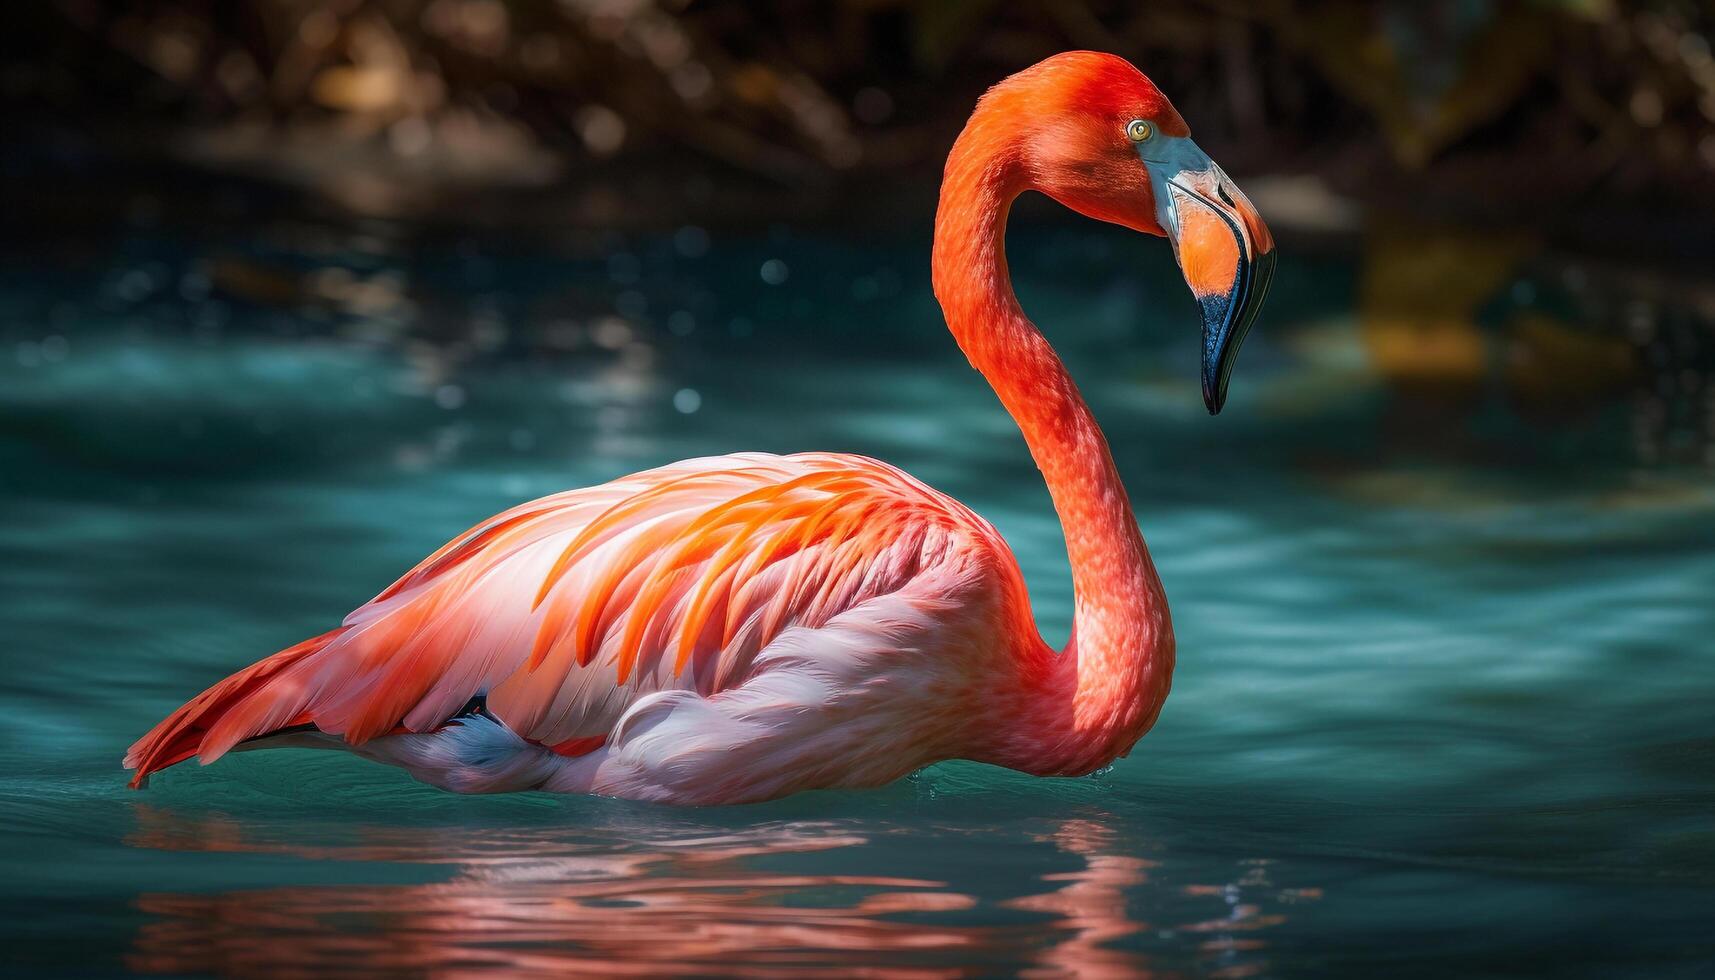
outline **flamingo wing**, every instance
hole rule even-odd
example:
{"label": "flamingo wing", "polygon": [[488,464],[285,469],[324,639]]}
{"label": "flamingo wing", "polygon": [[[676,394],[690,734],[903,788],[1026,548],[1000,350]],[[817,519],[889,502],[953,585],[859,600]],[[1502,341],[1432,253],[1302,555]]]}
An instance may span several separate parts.
{"label": "flamingo wing", "polygon": [[626,711],[645,695],[677,689],[708,697],[743,683],[756,656],[791,625],[818,629],[842,612],[899,590],[927,569],[969,554],[1008,554],[995,530],[966,508],[885,463],[844,454],[741,454],[679,463],[520,505],[472,528],[435,552],[330,632],[267,658],[202,693],[133,745],[125,760],[139,786],[148,774],[196,754],[205,765],[244,741],[279,733],[312,731],[341,737],[354,748],[382,736],[436,731],[481,697],[489,714],[520,738],[570,756],[598,747]]}

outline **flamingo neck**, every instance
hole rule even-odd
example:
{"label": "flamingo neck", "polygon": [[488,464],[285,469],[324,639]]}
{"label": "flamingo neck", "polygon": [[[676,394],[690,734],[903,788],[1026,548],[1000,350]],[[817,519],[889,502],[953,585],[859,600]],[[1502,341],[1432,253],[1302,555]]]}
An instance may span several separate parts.
{"label": "flamingo neck", "polygon": [[1012,201],[1029,186],[1025,171],[1003,134],[991,139],[979,114],[960,137],[949,158],[939,201],[934,241],[933,283],[951,332],[974,367],[984,376],[1020,429],[1060,518],[1074,583],[1074,630],[1065,650],[1057,655],[1041,641],[1027,608],[1013,611],[1015,660],[1020,670],[993,693],[991,742],[978,747],[977,758],[1029,772],[1067,775],[1091,771],[1126,753],[1154,721],[1169,690],[1175,647],[1164,595],[1103,433],[1059,357],[1023,312],[1012,289],[1004,248],[1005,224]]}

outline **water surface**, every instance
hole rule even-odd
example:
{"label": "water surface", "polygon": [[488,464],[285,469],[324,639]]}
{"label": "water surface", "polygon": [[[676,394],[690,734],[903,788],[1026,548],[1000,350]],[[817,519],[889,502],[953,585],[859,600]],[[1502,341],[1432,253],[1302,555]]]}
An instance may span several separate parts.
{"label": "water surface", "polygon": [[[1021,297],[1057,343],[1107,429],[1173,605],[1181,663],[1161,722],[1125,761],[1084,780],[1039,780],[965,762],[940,765],[879,791],[812,793],[765,805],[688,811],[593,798],[451,796],[352,757],[289,751],[235,755],[206,770],[184,765],[129,793],[117,764],[126,744],[183,700],[229,671],[329,626],[451,535],[514,502],[682,457],[744,449],[858,451],[888,459],[967,502],[1005,532],[1025,569],[1044,634],[1059,644],[1070,626],[1070,589],[1057,523],[1016,431],[938,326],[920,235],[845,243],[807,232],[574,237],[549,243],[412,235],[397,226],[285,224],[258,235],[200,236],[154,226],[12,262],[0,280],[0,913],[8,958],[27,972],[254,976],[442,971],[966,975],[1702,975],[1715,968],[1715,658],[1715,492],[1702,444],[1661,413],[1683,411],[1645,376],[1619,386],[1558,370],[1548,389],[1502,365],[1425,394],[1382,371],[1393,321],[1365,307],[1363,256],[1287,254],[1269,313],[1245,352],[1225,414],[1207,419],[1196,391],[1194,309],[1158,243],[1053,225],[1024,230],[1012,244]],[[1521,279],[1468,325],[1480,344],[1521,317],[1567,321],[1564,293]]]}

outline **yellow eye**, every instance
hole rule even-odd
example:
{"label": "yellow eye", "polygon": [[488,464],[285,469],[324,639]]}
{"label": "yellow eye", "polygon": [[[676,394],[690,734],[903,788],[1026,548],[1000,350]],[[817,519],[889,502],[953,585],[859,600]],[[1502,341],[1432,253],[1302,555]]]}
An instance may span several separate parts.
{"label": "yellow eye", "polygon": [[1130,140],[1136,143],[1140,143],[1147,140],[1153,135],[1154,127],[1147,120],[1135,119],[1127,124],[1126,132]]}

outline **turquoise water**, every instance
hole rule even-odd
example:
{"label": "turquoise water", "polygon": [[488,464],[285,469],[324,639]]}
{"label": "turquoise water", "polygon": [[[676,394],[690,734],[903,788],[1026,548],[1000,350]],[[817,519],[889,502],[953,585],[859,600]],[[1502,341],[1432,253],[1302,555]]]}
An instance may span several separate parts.
{"label": "turquoise water", "polygon": [[[1023,564],[1045,635],[1058,644],[1070,625],[1069,583],[1056,523],[1016,431],[937,325],[920,236],[846,242],[806,232],[575,237],[543,243],[307,223],[202,237],[150,227],[15,257],[0,280],[0,940],[20,973],[289,976],[458,971],[937,975],[1708,975],[1715,967],[1715,481],[1694,440],[1661,423],[1649,377],[1623,391],[1522,410],[1501,373],[1452,398],[1408,395],[1374,369],[1359,299],[1363,257],[1288,251],[1221,418],[1206,417],[1196,389],[1195,312],[1159,244],[1068,224],[1025,228],[1012,246],[1021,297],[1054,338],[1107,428],[1173,605],[1181,664],[1161,722],[1127,759],[1090,779],[1038,780],[972,764],[945,764],[873,793],[814,793],[760,806],[685,811],[587,797],[453,797],[354,758],[282,750],[175,769],[130,793],[117,762],[130,740],[211,680],[335,622],[446,538],[513,502],[685,456],[742,450],[852,450],[887,458],[962,499],[1000,526]],[[1553,292],[1525,283],[1483,316],[1555,310]]]}

